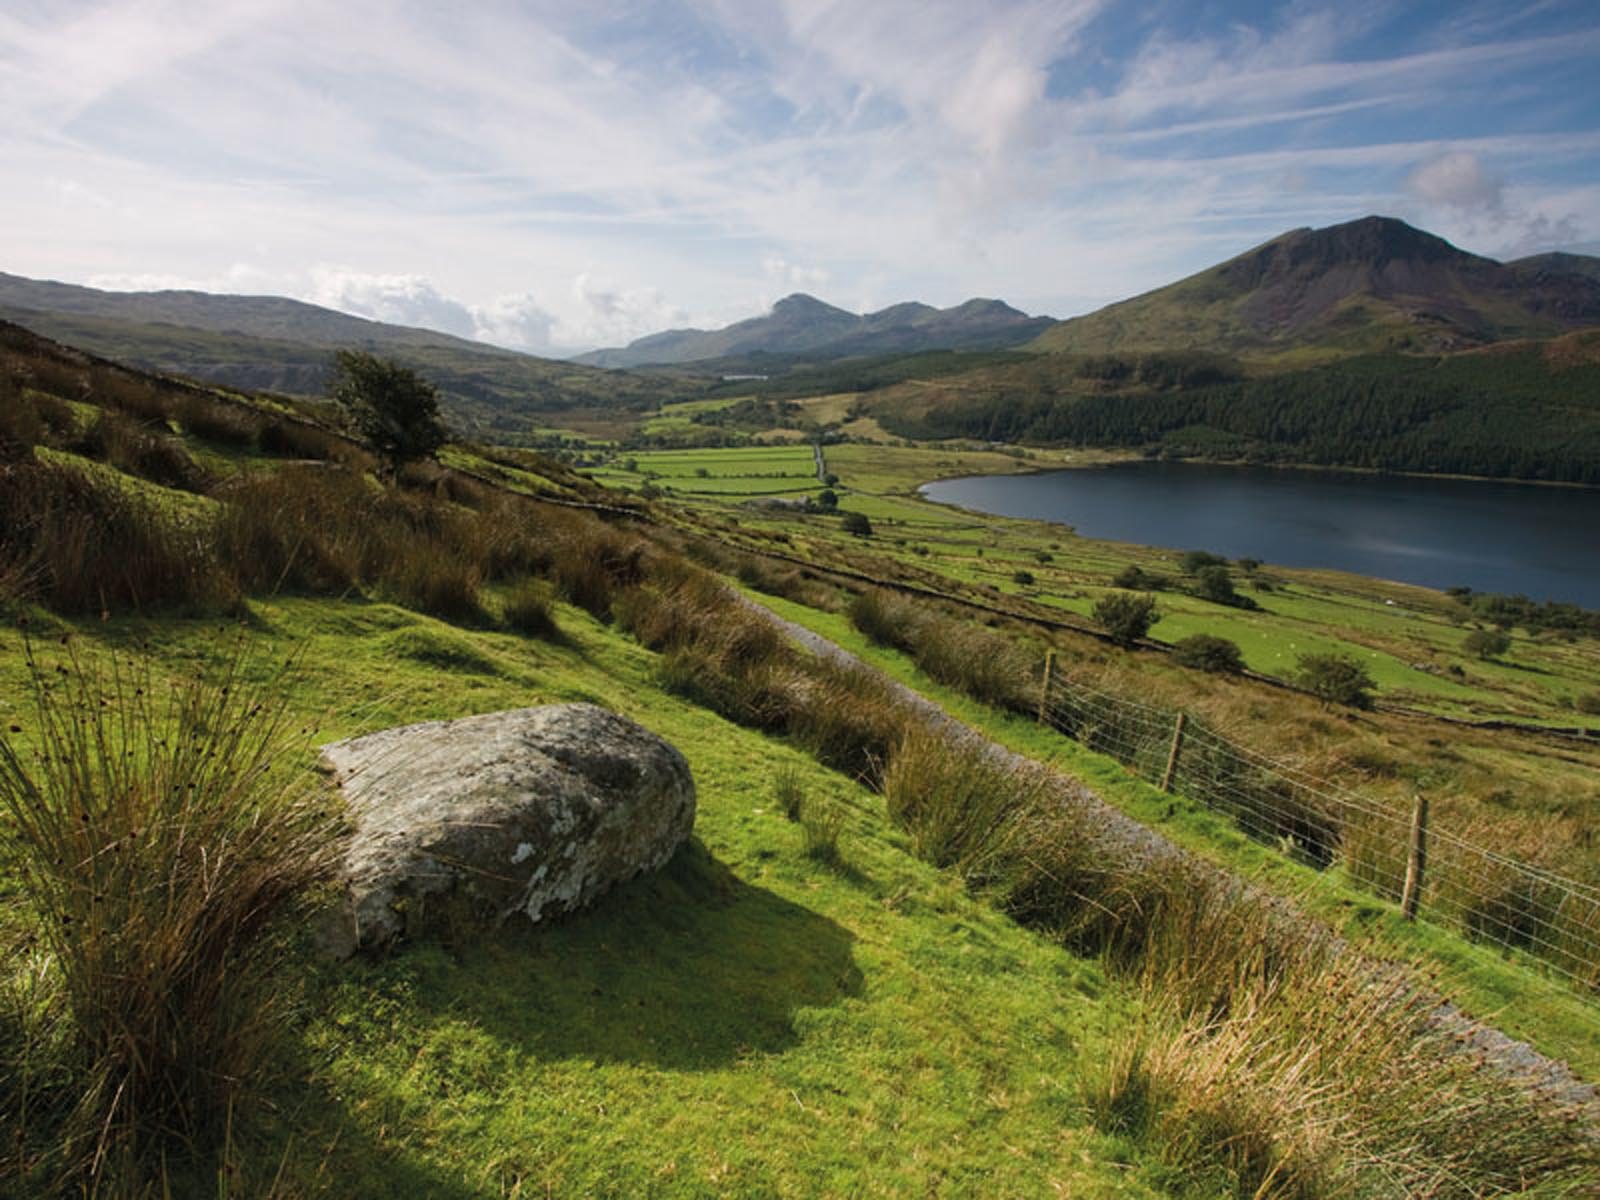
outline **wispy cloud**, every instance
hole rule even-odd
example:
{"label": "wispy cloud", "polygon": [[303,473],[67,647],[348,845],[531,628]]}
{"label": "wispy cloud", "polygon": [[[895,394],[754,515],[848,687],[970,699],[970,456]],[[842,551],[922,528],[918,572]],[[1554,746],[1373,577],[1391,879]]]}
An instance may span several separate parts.
{"label": "wispy cloud", "polygon": [[1600,240],[1600,107],[1587,66],[1600,52],[1600,16],[1579,3],[1463,7],[1441,20],[1383,6],[1291,4],[1250,21],[1207,22],[1188,6],[1149,10],[1097,0],[877,0],[669,0],[648,6],[496,0],[454,8],[308,0],[19,0],[0,15],[0,154],[20,186],[0,190],[7,270],[69,278],[222,280],[540,350],[621,340],[671,324],[731,321],[796,288],[864,302],[997,295],[1060,315],[1164,282],[1289,227],[1387,211],[1423,222],[1483,253]]}

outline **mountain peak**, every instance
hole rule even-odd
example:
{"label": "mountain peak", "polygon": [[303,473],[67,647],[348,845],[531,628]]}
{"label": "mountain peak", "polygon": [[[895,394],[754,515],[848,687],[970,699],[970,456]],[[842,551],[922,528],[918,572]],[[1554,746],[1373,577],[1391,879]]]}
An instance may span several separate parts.
{"label": "mountain peak", "polygon": [[1293,229],[1223,263],[1162,288],[1057,326],[1038,339],[1035,349],[1095,353],[1189,348],[1268,355],[1312,347],[1329,356],[1386,349],[1449,350],[1510,337],[1548,336],[1600,321],[1600,281],[1585,276],[1580,263],[1506,265],[1468,252],[1396,218],[1373,215],[1330,227]]}
{"label": "mountain peak", "polygon": [[838,315],[854,318],[854,315],[805,293],[795,292],[781,299],[772,306],[771,315],[784,317]]}

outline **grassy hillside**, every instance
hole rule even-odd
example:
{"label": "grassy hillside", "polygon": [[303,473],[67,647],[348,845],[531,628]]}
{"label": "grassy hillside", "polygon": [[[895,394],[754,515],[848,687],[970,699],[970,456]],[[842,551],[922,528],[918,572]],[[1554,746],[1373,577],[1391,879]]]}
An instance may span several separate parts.
{"label": "grassy hillside", "polygon": [[1584,270],[1527,270],[1463,252],[1443,240],[1390,218],[1371,217],[1324,229],[1291,231],[1235,258],[1170,285],[1051,327],[1030,345],[1037,350],[1093,354],[1195,349],[1265,358],[1329,358],[1384,351],[1440,351],[1518,337],[1546,337],[1600,322],[1600,287]]}
{"label": "grassy hillside", "polygon": [[[461,436],[524,445],[536,439],[539,426],[594,410],[610,415],[652,409],[659,404],[699,393],[695,382],[666,376],[646,377],[533,357],[422,331],[424,336],[412,339],[353,338],[339,347],[372,349],[421,372],[440,389],[448,419]],[[0,317],[63,343],[150,370],[174,373],[232,388],[308,396],[325,396],[332,371],[335,344],[188,327],[176,324],[135,322],[116,318],[0,307]]]}
{"label": "grassy hillside", "polygon": [[1034,363],[884,389],[861,399],[856,410],[898,436],[925,439],[964,437],[999,441],[1131,449],[1165,457],[1353,467],[1573,482],[1600,482],[1600,409],[1595,406],[1599,336],[1590,330],[1543,342],[1520,342],[1452,355],[1382,355],[1354,357],[1317,367],[1256,375],[1213,356],[1166,354],[1128,358],[1049,356]]}
{"label": "grassy hillside", "polygon": [[[433,1195],[1212,1195],[1575,1194],[1600,1182],[1600,1163],[1569,1102],[1528,1093],[1415,1018],[1435,1004],[1427,985],[1340,942],[1217,869],[1250,848],[1189,857],[1099,837],[1104,818],[1071,779],[1006,767],[899,703],[883,681],[795,649],[709,568],[750,569],[725,543],[802,536],[842,568],[877,546],[796,514],[725,525],[718,509],[640,507],[534,455],[455,446],[447,459],[380,482],[357,446],[252,403],[70,360],[57,375],[38,347],[0,372],[0,598],[16,625],[0,641],[7,757],[0,775],[0,933],[10,948],[0,987],[0,1182],[12,1194]],[[590,913],[550,926],[475,934],[450,926],[386,958],[334,967],[315,956],[298,890],[281,898],[282,922],[199,942],[234,897],[205,890],[218,862],[290,866],[264,818],[296,812],[332,836],[340,814],[308,773],[317,742],[399,723],[565,699],[598,702],[637,719],[684,749],[700,787],[696,840],[661,873],[617,889]],[[252,760],[269,764],[272,783],[218,830],[187,783],[229,779]],[[283,718],[258,761],[229,748],[232,729],[255,729],[257,703]],[[171,694],[197,703],[143,727],[139,699]],[[918,468],[903,457],[836,468],[905,479]],[[1555,1006],[1526,1018],[1557,1044],[1572,1032]],[[792,584],[828,611],[845,601],[820,577]],[[1274,1045],[1320,1047],[1291,1073]],[[95,770],[53,775],[36,750]],[[116,730],[150,734],[129,757]],[[878,580],[894,570],[900,548],[874,561]],[[1073,774],[1119,772],[1085,757]],[[191,773],[145,775],[170,760]]]}

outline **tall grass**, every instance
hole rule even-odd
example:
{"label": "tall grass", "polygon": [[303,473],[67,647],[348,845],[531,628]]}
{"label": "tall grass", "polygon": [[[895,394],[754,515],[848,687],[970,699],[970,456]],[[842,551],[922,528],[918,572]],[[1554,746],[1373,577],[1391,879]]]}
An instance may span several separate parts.
{"label": "tall grass", "polygon": [[1015,711],[1031,711],[1038,703],[1038,690],[1032,675],[1039,656],[1017,646],[1012,640],[968,621],[944,616],[917,601],[880,589],[871,589],[852,598],[847,612],[852,624],[876,643],[907,652],[933,680],[959,689],[981,702]]}
{"label": "tall grass", "polygon": [[884,777],[888,808],[923,857],[952,868],[1019,920],[1078,949],[1101,952],[1109,969],[1137,989],[1149,1018],[1124,1039],[1086,1089],[1087,1106],[1101,1128],[1141,1142],[1179,1171],[1196,1194],[1287,1198],[1511,1195],[1538,1182],[1551,1195],[1579,1195],[1600,1183],[1600,1145],[1575,1111],[1530,1093],[1458,1047],[1459,1031],[1439,1020],[1439,998],[1400,969],[1374,964],[1315,925],[1184,854],[1105,832],[1103,816],[1029,770],[1011,769],[976,742],[955,742],[929,728],[907,733]]}
{"label": "tall grass", "polygon": [[64,613],[114,613],[154,606],[185,605],[212,608],[227,604],[235,594],[203,529],[137,495],[121,481],[59,464],[25,462],[0,467],[0,585],[7,600],[39,600]]}
{"label": "tall grass", "polygon": [[331,869],[337,831],[326,800],[295,764],[297,736],[287,722],[282,671],[251,683],[255,668],[235,653],[215,677],[170,683],[124,660],[102,672],[87,665],[69,644],[53,665],[28,652],[32,714],[0,736],[0,809],[4,858],[36,934],[65,1022],[65,1080],[30,1113],[10,1112],[19,1141],[46,1134],[64,1186],[112,1193],[164,1155],[200,1152],[217,1145],[247,1086],[263,1065],[288,981],[275,974],[287,955],[278,924]]}

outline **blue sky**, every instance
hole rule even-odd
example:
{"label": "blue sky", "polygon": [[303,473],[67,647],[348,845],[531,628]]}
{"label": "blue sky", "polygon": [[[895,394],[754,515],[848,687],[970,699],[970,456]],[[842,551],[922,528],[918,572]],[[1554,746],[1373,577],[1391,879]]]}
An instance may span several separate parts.
{"label": "blue sky", "polygon": [[1600,254],[1600,7],[1588,0],[1519,3],[1114,3],[1088,0],[706,0],[652,3],[383,0],[9,0],[0,15],[0,271],[121,288],[174,286],[280,294],[548,353],[620,342],[673,325],[724,325],[799,289],[859,312],[912,298],[946,306],[979,294],[1063,317],[1161,285],[1297,226],[1330,224],[1375,212],[1399,216],[1477,252],[1504,258],[1553,248]]}

